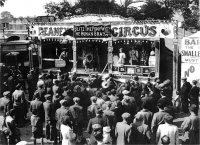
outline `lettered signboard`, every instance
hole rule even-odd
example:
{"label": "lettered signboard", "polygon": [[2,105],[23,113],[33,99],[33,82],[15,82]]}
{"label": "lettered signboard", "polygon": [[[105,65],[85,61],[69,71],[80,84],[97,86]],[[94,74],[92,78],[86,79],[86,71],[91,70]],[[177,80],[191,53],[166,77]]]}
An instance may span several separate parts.
{"label": "lettered signboard", "polygon": [[182,39],[181,50],[180,52],[181,56],[181,77],[186,77],[189,82],[192,82],[192,80],[200,80],[200,38],[198,38],[186,37]]}

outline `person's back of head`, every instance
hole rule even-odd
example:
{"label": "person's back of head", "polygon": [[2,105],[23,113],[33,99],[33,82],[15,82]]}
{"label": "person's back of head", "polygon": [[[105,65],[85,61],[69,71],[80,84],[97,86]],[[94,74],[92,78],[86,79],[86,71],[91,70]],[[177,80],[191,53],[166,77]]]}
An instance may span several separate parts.
{"label": "person's back of head", "polygon": [[80,98],[78,97],[74,97],[73,99],[74,103],[78,104],[80,102]]}
{"label": "person's back of head", "polygon": [[160,109],[164,110],[164,107],[166,107],[164,101],[163,100],[159,100],[157,104],[157,107]]}
{"label": "person's back of head", "polygon": [[92,96],[90,99],[92,103],[96,103],[97,99],[97,97],[96,96]]}
{"label": "person's back of head", "polygon": [[66,116],[63,116],[61,122],[63,125],[67,125],[67,126],[71,127],[71,120],[69,116],[68,115],[64,115]]}
{"label": "person's back of head", "polygon": [[101,91],[97,91],[96,94],[97,99],[98,98],[102,98],[102,92]]}
{"label": "person's back of head", "polygon": [[189,108],[190,112],[192,112],[196,114],[197,116],[198,114],[198,107],[194,104],[192,104]]}
{"label": "person's back of head", "polygon": [[164,117],[164,119],[165,123],[172,124],[173,122],[173,116],[167,113]]}

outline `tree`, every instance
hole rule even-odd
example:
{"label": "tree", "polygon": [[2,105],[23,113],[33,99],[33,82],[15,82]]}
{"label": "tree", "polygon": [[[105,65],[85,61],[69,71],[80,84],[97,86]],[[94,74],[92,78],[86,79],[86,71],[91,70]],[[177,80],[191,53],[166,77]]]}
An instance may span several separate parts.
{"label": "tree", "polygon": [[73,6],[72,6],[68,3],[70,2],[64,1],[59,3],[51,2],[46,4],[45,7],[47,13],[53,15],[55,15],[57,18],[62,19],[67,16],[73,15],[71,14],[75,11],[73,11]]}
{"label": "tree", "polygon": [[67,16],[77,15],[90,13],[95,14],[110,14],[119,15],[127,18],[128,17],[132,17],[137,20],[151,19],[169,20],[173,18],[174,11],[175,12],[179,12],[183,15],[184,19],[184,27],[186,28],[193,27],[197,28],[199,27],[198,22],[198,1],[200,0],[147,0],[145,4],[139,9],[135,7],[133,7],[135,2],[136,4],[137,2],[138,1],[130,0],[120,0],[121,2],[122,3],[118,4],[113,0],[78,0],[75,4],[74,6],[70,5],[67,1],[65,1],[58,3],[54,3],[52,2],[45,5],[46,12],[49,14],[53,14],[59,18],[61,19]]}
{"label": "tree", "polygon": [[4,11],[2,12],[1,13],[1,18],[6,19],[10,19],[15,17],[8,11]]}
{"label": "tree", "polygon": [[6,0],[0,0],[0,5],[1,7],[4,6]]}
{"label": "tree", "polygon": [[199,0],[160,0],[159,3],[162,6],[166,8],[180,13],[180,15],[182,15],[184,19],[183,26],[186,30],[187,29],[191,27],[193,27],[197,29],[200,28],[200,26],[198,24],[198,13],[199,9],[198,11]]}
{"label": "tree", "polygon": [[51,2],[46,4],[45,7],[46,11],[48,14],[52,14],[56,16],[60,19],[61,19],[67,16],[77,15],[90,13],[95,14],[116,14],[116,10],[114,10],[120,7],[115,3],[115,0],[78,0],[73,7],[68,1],[58,2],[60,3]]}

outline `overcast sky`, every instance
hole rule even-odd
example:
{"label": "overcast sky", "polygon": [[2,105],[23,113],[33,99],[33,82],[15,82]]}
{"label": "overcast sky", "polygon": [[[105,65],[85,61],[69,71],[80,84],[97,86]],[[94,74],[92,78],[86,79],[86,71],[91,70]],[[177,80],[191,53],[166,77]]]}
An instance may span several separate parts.
{"label": "overcast sky", "polygon": [[[62,0],[6,0],[4,7],[0,7],[0,14],[3,11],[9,11],[15,17],[24,16],[22,17],[29,16],[37,16],[46,15],[44,7],[45,4],[51,2],[51,1],[55,2],[64,1]],[[73,4],[76,0],[66,0]],[[116,0],[116,2],[118,2],[123,1],[125,0]]]}

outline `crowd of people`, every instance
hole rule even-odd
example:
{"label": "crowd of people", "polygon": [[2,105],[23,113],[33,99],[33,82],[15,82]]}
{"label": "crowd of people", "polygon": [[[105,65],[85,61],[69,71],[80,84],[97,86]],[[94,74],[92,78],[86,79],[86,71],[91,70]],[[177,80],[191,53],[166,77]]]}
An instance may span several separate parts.
{"label": "crowd of people", "polygon": [[[180,143],[178,135],[178,127],[172,123],[177,113],[183,112],[192,114],[185,119],[181,126],[185,136],[188,136],[183,142],[190,144],[199,144],[199,120],[198,116],[199,96],[199,89],[197,86],[197,81],[193,81],[191,86],[186,78],[182,78],[183,84],[179,92],[177,92],[177,97],[172,97],[172,85],[170,80],[166,80],[162,82],[157,78],[152,82],[150,77],[146,83],[141,83],[138,76],[133,76],[133,79],[128,80],[124,83],[120,82],[115,82],[114,76],[110,74],[105,80],[109,80],[109,86],[105,88],[102,85],[102,77],[97,74],[86,79],[79,78],[74,73],[70,78],[68,74],[59,75],[55,75],[50,71],[42,74],[32,69],[26,77],[20,77],[22,72],[15,70],[9,70],[3,76],[3,97],[1,101],[3,105],[4,117],[4,124],[3,129],[6,139],[7,144],[14,144],[20,141],[20,132],[18,128],[22,127],[27,123],[31,123],[32,129],[32,133],[34,140],[34,145],[40,137],[42,145],[45,137],[47,141],[54,144],[71,145],[81,144],[100,145],[109,145],[114,144],[118,145],[139,144],[156,144],[175,145]],[[31,111],[31,118],[28,118],[27,113]]]}

